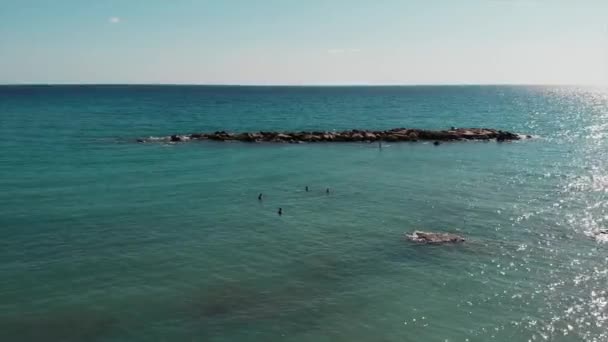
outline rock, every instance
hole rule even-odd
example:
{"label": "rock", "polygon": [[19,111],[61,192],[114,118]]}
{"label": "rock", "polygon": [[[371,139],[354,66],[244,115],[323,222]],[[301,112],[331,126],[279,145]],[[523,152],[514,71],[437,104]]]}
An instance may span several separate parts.
{"label": "rock", "polygon": [[519,135],[510,132],[502,131],[498,131],[496,134],[496,140],[500,142],[505,141],[515,140],[519,140],[520,139]]}
{"label": "rock", "polygon": [[406,234],[406,239],[414,242],[428,244],[437,244],[460,243],[465,241],[464,238],[458,235],[449,233],[439,233],[429,232],[415,231],[409,235]]}
{"label": "rock", "polygon": [[367,140],[371,140],[373,141],[377,139],[377,138],[376,134],[368,132],[366,132],[365,131],[364,136]]}
{"label": "rock", "polygon": [[310,134],[306,134],[308,135],[304,135],[304,138],[303,136],[302,141],[309,142],[314,142],[319,140],[319,137],[315,136],[317,135]]}
{"label": "rock", "polygon": [[438,146],[441,144],[439,141],[435,141],[434,140],[433,145]]}
{"label": "rock", "polygon": [[358,133],[353,133],[350,138],[351,138],[351,141],[362,141],[364,138],[362,134],[357,132]]}
{"label": "rock", "polygon": [[335,133],[334,132],[332,141],[339,142],[345,142],[350,141],[350,137],[344,134],[340,133]]}
{"label": "rock", "polygon": [[462,130],[462,129],[456,132],[460,137],[465,139],[472,140],[487,140],[491,138],[489,137],[495,133],[492,132],[487,130],[481,129],[466,129]]}
{"label": "rock", "polygon": [[606,229],[599,229],[599,230],[593,233],[593,236],[597,242],[604,243],[608,243],[608,230]]}
{"label": "rock", "polygon": [[178,142],[182,141],[181,137],[177,135],[171,135],[170,140],[172,142]]}
{"label": "rock", "polygon": [[143,143],[146,141],[144,139],[138,138],[137,141],[139,143]]}
{"label": "rock", "polygon": [[207,135],[207,138],[211,140],[225,141],[230,140],[238,139],[241,135],[236,136],[232,133],[228,133],[224,131],[219,131],[212,134]]}
{"label": "rock", "polygon": [[334,139],[334,138],[333,134],[329,133],[326,133],[322,135],[322,139],[325,141],[333,141]]}
{"label": "rock", "polygon": [[276,135],[275,138],[276,139],[284,141],[287,141],[292,139],[293,138],[289,135],[281,133],[280,133]]}
{"label": "rock", "polygon": [[241,133],[235,136],[235,138],[236,140],[246,142],[253,142],[254,139],[253,138],[251,133]]}
{"label": "rock", "polygon": [[389,142],[395,142],[399,140],[399,137],[397,135],[393,134],[388,134],[382,139]]}
{"label": "rock", "polygon": [[393,133],[391,134],[397,142],[398,141],[409,141],[410,139],[408,135],[400,132],[396,133]]}
{"label": "rock", "polygon": [[226,140],[222,135],[216,134],[212,134],[207,137],[211,140],[223,141]]}

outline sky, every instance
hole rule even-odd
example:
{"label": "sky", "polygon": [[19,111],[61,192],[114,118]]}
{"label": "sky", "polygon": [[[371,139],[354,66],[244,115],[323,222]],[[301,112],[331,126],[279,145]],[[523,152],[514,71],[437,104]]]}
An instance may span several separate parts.
{"label": "sky", "polygon": [[0,0],[0,84],[42,83],[251,84],[324,85],[353,84],[608,84],[608,0],[96,0]]}

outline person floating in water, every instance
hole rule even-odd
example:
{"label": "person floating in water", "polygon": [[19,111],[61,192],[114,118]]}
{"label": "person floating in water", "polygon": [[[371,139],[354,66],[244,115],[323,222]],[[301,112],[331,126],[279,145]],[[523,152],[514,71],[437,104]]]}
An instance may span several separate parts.
{"label": "person floating in water", "polygon": [[307,192],[309,192],[309,188],[307,185],[305,188],[306,193]]}
{"label": "person floating in water", "polygon": [[279,208],[278,211],[278,215],[281,216],[282,216],[282,208]]}
{"label": "person floating in water", "polygon": [[330,189],[328,188],[326,188],[326,194],[329,195],[330,191]]}
{"label": "person floating in water", "polygon": [[263,195],[261,192],[258,197],[258,200],[261,201],[263,196]]}

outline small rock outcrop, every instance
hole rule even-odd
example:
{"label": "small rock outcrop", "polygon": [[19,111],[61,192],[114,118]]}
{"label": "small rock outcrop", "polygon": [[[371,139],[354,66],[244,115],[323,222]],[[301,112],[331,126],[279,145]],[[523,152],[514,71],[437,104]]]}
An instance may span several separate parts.
{"label": "small rock outcrop", "polygon": [[137,142],[158,141],[179,142],[201,140],[224,141],[257,142],[292,143],[309,142],[374,142],[378,141],[397,142],[431,141],[436,145],[448,141],[481,140],[494,140],[501,142],[521,139],[520,135],[510,132],[486,128],[454,128],[447,130],[431,130],[400,128],[396,128],[388,130],[350,130],[346,131],[284,132],[254,132],[232,133],[224,131],[218,131],[211,133],[195,133],[183,135],[173,135],[162,138],[149,139],[141,138]]}
{"label": "small rock outcrop", "polygon": [[592,232],[591,231],[588,235],[590,236],[598,242],[603,243],[608,243],[608,229],[599,229],[599,230]]}
{"label": "small rock outcrop", "polygon": [[461,243],[465,241],[465,238],[456,234],[448,233],[425,232],[421,231],[415,231],[411,234],[406,234],[406,239],[417,243],[430,244],[444,244]]}

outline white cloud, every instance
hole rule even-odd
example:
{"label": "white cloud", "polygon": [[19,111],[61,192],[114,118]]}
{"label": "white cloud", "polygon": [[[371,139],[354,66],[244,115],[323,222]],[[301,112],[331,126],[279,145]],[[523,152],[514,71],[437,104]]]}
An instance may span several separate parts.
{"label": "white cloud", "polygon": [[112,24],[116,24],[120,22],[122,20],[118,17],[114,16],[108,19],[108,22]]}

